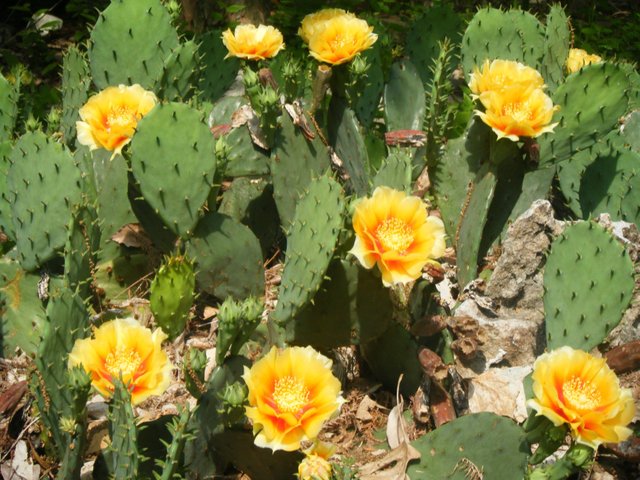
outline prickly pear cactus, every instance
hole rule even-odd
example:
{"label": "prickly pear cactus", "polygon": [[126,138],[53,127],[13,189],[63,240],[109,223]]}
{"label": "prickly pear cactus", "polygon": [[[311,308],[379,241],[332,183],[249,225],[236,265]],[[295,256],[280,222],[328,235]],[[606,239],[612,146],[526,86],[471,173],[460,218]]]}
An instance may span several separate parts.
{"label": "prickly pear cactus", "polygon": [[550,92],[554,92],[557,86],[561,83],[564,78],[565,63],[568,55],[571,41],[571,32],[569,24],[569,20],[562,6],[558,5],[552,5],[546,20],[544,47],[544,54],[541,64],[541,73]]}
{"label": "prickly pear cactus", "polygon": [[625,114],[628,108],[630,84],[625,70],[616,64],[603,62],[589,65],[570,75],[558,88],[552,97],[553,102],[560,107],[553,120],[559,122],[552,134],[540,136],[540,164],[556,163],[567,160],[577,152],[591,147],[615,126],[619,118]]}
{"label": "prickly pear cactus", "polygon": [[240,62],[236,57],[224,58],[228,52],[221,39],[222,32],[218,30],[213,30],[202,35],[198,40],[200,43],[199,51],[202,57],[201,61],[203,70],[200,78],[199,88],[201,100],[211,102],[217,101],[231,85],[236,77],[240,67]]}
{"label": "prickly pear cactus", "polygon": [[499,59],[519,61],[536,69],[544,53],[544,28],[534,16],[527,12],[516,9],[504,11],[489,7],[478,11],[467,27],[462,40],[461,53],[463,70],[466,78],[473,72],[474,67],[482,65],[486,59],[490,60]]}
{"label": "prickly pear cactus", "polygon": [[433,78],[432,63],[439,53],[439,43],[447,38],[456,45],[460,42],[464,26],[461,18],[447,2],[441,5],[434,5],[417,18],[410,28],[407,37],[405,49],[408,56],[418,72],[424,84],[429,84]]}
{"label": "prickly pear cactus", "polygon": [[305,138],[302,131],[294,125],[289,115],[285,113],[281,118],[281,128],[276,135],[274,148],[272,152],[271,163],[271,170],[274,189],[274,197],[282,224],[286,228],[293,220],[300,193],[308,186],[313,176],[321,175],[329,169],[330,164],[328,151],[316,132],[315,138],[311,140]]}
{"label": "prickly pear cactus", "polygon": [[412,170],[412,157],[403,151],[398,150],[393,152],[386,158],[373,179],[373,188],[380,186],[387,186],[397,190],[403,191],[410,193],[411,188]]}
{"label": "prickly pear cactus", "polygon": [[136,134],[131,143],[131,161],[133,173],[147,202],[163,220],[168,228],[178,235],[186,237],[191,234],[200,216],[201,209],[207,200],[212,185],[216,162],[214,151],[214,140],[201,113],[184,104],[170,103],[157,106],[138,123]]}
{"label": "prickly pear cactus", "polygon": [[153,89],[160,82],[164,69],[164,61],[178,45],[178,35],[172,24],[170,15],[159,0],[139,0],[133,1],[117,0],[112,2],[100,15],[91,33],[90,41],[89,56],[93,82],[101,89],[118,84],[132,85],[137,83],[148,89]]}
{"label": "prickly pear cactus", "polygon": [[248,227],[225,215],[214,213],[209,213],[199,223],[192,236],[186,244],[186,254],[195,260],[196,268],[196,281],[199,288],[219,298],[225,298],[231,296],[237,299],[243,299],[252,295],[257,297],[263,295],[264,289],[264,272],[263,261],[259,241]]}
{"label": "prickly pear cactus", "polygon": [[9,198],[12,203],[12,215],[20,264],[27,270],[33,270],[55,256],[67,241],[67,226],[74,206],[81,202],[81,182],[80,171],[69,151],[62,144],[52,141],[43,132],[28,132],[17,141],[11,154],[8,175]]}
{"label": "prickly pear cactus", "polygon": [[395,62],[392,66],[389,74],[389,78],[384,90],[385,123],[388,131],[408,129],[421,131],[425,115],[425,94],[423,82],[414,64],[406,59]]}
{"label": "prickly pear cactus", "polygon": [[41,333],[46,322],[44,308],[38,297],[38,285],[41,279],[40,275],[31,274],[24,271],[17,262],[3,258],[0,262],[0,329],[2,336],[2,349],[0,353],[1,357],[12,357],[17,347],[29,355],[35,354],[39,345]]}
{"label": "prickly pear cactus", "polygon": [[341,186],[329,176],[323,176],[311,181],[307,190],[301,195],[292,224],[288,229],[286,259],[276,308],[273,313],[273,319],[282,324],[293,318],[300,309],[313,298],[321,284],[326,270],[333,255],[340,229],[343,223],[343,214],[345,205]]}
{"label": "prickly pear cactus", "polygon": [[191,40],[178,45],[165,60],[163,74],[161,84],[161,95],[165,100],[172,101],[187,101],[194,93],[194,87],[195,79],[198,78],[199,70],[198,62],[199,58],[198,51],[198,45],[192,40]]}
{"label": "prickly pear cactus", "polygon": [[110,401],[108,414],[111,443],[108,448],[108,463],[109,473],[116,479],[120,480],[137,478],[139,461],[140,461],[137,443],[137,427],[131,404],[131,396],[127,386],[121,380],[115,379],[113,396]]}
{"label": "prickly pear cactus", "polygon": [[184,331],[195,296],[195,276],[193,262],[181,255],[177,255],[166,258],[153,280],[150,287],[150,306],[156,322],[172,340]]}
{"label": "prickly pear cactus", "polygon": [[90,70],[84,53],[77,46],[71,46],[64,55],[62,73],[62,114],[61,125],[64,139],[66,144],[71,146],[75,140],[76,134],[76,123],[79,119],[78,110],[83,106],[87,99],[91,81]]}
{"label": "prickly pear cactus", "polygon": [[520,480],[525,477],[530,448],[525,441],[525,432],[510,419],[490,413],[477,413],[458,418],[413,441],[412,444],[422,455],[418,463],[410,465],[406,472],[410,477],[431,480],[451,479],[456,480],[467,480],[471,478],[479,478],[509,480]]}
{"label": "prickly pear cactus", "polygon": [[0,142],[12,139],[18,111],[19,86],[13,85],[0,73]]}
{"label": "prickly pear cactus", "polygon": [[544,301],[547,348],[553,349],[566,345],[588,351],[602,342],[608,334],[619,322],[630,301],[634,286],[634,268],[626,250],[612,235],[599,225],[590,221],[572,224],[552,243],[544,272]]}
{"label": "prickly pear cactus", "polygon": [[75,210],[69,225],[69,237],[65,247],[65,280],[72,291],[77,291],[83,299],[89,299],[94,289],[93,280],[97,258],[97,253],[100,243],[100,230],[95,209],[89,206],[81,206]]}

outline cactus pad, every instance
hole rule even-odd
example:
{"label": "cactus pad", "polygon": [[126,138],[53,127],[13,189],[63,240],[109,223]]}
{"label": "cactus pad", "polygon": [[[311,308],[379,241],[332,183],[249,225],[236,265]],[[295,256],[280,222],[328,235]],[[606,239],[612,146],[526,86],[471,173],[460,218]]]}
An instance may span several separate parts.
{"label": "cactus pad", "polygon": [[544,44],[544,55],[542,59],[540,71],[550,92],[554,92],[557,86],[561,83],[564,78],[564,71],[566,59],[568,55],[571,39],[571,33],[568,18],[562,6],[553,4],[547,17]]}
{"label": "cactus pad", "polygon": [[11,84],[5,77],[0,74],[0,142],[12,139],[13,137],[13,132],[18,112],[18,107],[19,87]]}
{"label": "cactus pad", "polygon": [[552,243],[544,272],[544,302],[547,348],[553,349],[566,345],[587,351],[601,343],[608,334],[619,322],[630,301],[634,286],[634,267],[625,249],[612,235],[599,225],[588,220],[571,225]]}
{"label": "cactus pad", "polygon": [[218,100],[231,85],[236,77],[240,67],[240,63],[237,57],[224,58],[228,52],[222,41],[221,36],[222,32],[218,30],[213,30],[206,33],[199,38],[202,65],[203,69],[200,79],[199,91],[201,99],[205,101],[214,102]]}
{"label": "cactus pad", "polygon": [[300,309],[313,298],[322,283],[325,272],[333,255],[343,221],[345,205],[341,186],[334,180],[326,175],[312,180],[307,189],[300,197],[293,221],[288,229],[286,259],[276,308],[273,313],[273,318],[278,322],[283,324],[293,318]]}
{"label": "cactus pad", "polygon": [[9,197],[12,202],[12,216],[20,262],[25,270],[33,270],[55,256],[57,251],[65,245],[67,238],[67,227],[73,207],[79,203],[81,198],[81,180],[80,171],[69,151],[61,144],[51,141],[43,132],[29,132],[18,140],[11,155],[8,175]]}
{"label": "cactus pad", "polygon": [[198,221],[200,210],[207,200],[212,184],[216,163],[213,137],[200,113],[186,105],[177,103],[170,103],[157,106],[138,123],[137,131],[132,140],[131,151],[132,171],[146,200],[174,233],[184,237],[189,236]]}
{"label": "cactus pad", "polygon": [[231,296],[237,299],[243,299],[250,296],[261,297],[264,292],[264,270],[259,241],[248,227],[227,216],[216,213],[209,213],[200,222],[186,245],[186,252],[189,257],[194,259],[196,264],[196,280],[198,287],[219,298],[225,298]]}
{"label": "cactus pad", "polygon": [[150,286],[150,306],[156,322],[171,339],[175,338],[184,331],[194,299],[195,277],[193,263],[181,255],[168,257],[159,269]]}
{"label": "cactus pad", "polygon": [[170,15],[159,0],[138,0],[134,1],[114,0],[100,15],[91,33],[91,46],[89,50],[89,57],[93,81],[100,89],[119,84],[131,85],[137,83],[148,89],[154,89],[162,77],[164,61],[178,44],[178,34],[172,25]]}
{"label": "cactus pad", "polygon": [[394,63],[391,68],[388,81],[384,90],[384,103],[385,121],[388,131],[408,129],[409,130],[422,130],[425,113],[425,92],[422,80],[416,68],[410,60],[403,59]]}
{"label": "cactus pad", "polygon": [[[464,416],[454,420],[413,441],[412,444],[422,455],[419,462],[408,467],[407,474],[412,478],[430,480],[450,479],[455,480],[467,480],[471,478],[478,478],[509,480],[520,480],[525,477],[530,449],[525,440],[525,432],[511,420],[491,413],[484,412]],[[481,472],[479,477],[475,476],[474,472]]]}
{"label": "cactus pad", "polygon": [[75,46],[71,46],[64,55],[62,71],[62,114],[61,125],[64,139],[67,145],[71,146],[76,136],[76,123],[79,119],[78,110],[86,103],[88,96],[88,91],[91,83],[90,70],[84,54]]}

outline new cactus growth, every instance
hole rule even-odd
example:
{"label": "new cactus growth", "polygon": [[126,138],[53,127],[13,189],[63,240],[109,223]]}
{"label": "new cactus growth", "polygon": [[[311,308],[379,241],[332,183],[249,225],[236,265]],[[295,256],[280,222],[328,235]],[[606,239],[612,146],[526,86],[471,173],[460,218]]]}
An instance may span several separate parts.
{"label": "new cactus growth", "polygon": [[251,297],[239,302],[229,296],[221,305],[218,312],[218,331],[216,349],[216,359],[218,364],[222,364],[227,353],[233,356],[238,354],[240,349],[250,337],[257,327],[260,321],[263,310],[263,304],[255,298]]}
{"label": "new cactus growth", "polygon": [[75,139],[76,133],[76,121],[79,120],[78,111],[86,102],[91,81],[90,71],[85,54],[76,47],[73,46],[68,49],[63,58],[62,81],[62,115],[61,124],[64,140],[67,145],[72,145]]}
{"label": "new cactus growth", "polygon": [[131,404],[131,396],[127,386],[121,380],[115,379],[113,396],[110,401],[108,415],[111,444],[108,448],[108,466],[109,472],[115,480],[121,480],[137,478],[140,459],[137,444],[137,427]]}
{"label": "new cactus growth", "polygon": [[195,275],[193,262],[181,255],[174,255],[165,259],[150,286],[150,306],[156,322],[171,339],[176,338],[184,331],[188,320],[190,311],[195,295]]}
{"label": "new cactus growth", "polygon": [[633,272],[633,265],[624,247],[608,232],[603,228],[592,221],[577,223],[569,227],[552,243],[544,272],[544,300],[547,347],[551,349],[566,345],[588,351],[603,341],[608,334],[619,322],[630,301],[634,287]]}

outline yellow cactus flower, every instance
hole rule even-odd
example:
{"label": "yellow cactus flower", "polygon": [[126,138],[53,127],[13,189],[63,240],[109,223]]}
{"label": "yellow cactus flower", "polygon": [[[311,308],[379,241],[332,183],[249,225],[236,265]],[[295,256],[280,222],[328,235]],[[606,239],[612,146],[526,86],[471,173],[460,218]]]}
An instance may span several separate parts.
{"label": "yellow cactus flower", "polygon": [[335,446],[329,443],[316,440],[310,449],[304,450],[305,457],[300,463],[298,469],[298,476],[299,480],[331,480],[332,466],[328,460],[335,452]]}
{"label": "yellow cactus flower", "polygon": [[308,44],[310,39],[317,31],[323,27],[324,22],[340,16],[346,16],[351,18],[355,18],[355,15],[343,9],[337,8],[331,8],[327,9],[323,9],[317,12],[305,16],[302,21],[297,34],[303,39],[304,43]]}
{"label": "yellow cactus flower", "polygon": [[557,123],[550,124],[555,111],[559,109],[559,106],[554,106],[552,100],[539,88],[531,87],[524,89],[517,85],[509,88],[504,88],[500,91],[487,91],[479,95],[481,103],[485,106],[485,111],[476,110],[476,114],[497,134],[498,139],[507,138],[513,141],[518,141],[520,137],[537,137],[543,133],[552,132]]}
{"label": "yellow cactus flower", "polygon": [[520,89],[537,88],[544,88],[544,80],[540,73],[536,70],[521,63],[514,61],[496,59],[492,61],[485,60],[481,70],[477,66],[470,76],[469,86],[474,99],[479,97],[482,93],[492,91],[501,91],[505,88],[510,88],[517,85]]}
{"label": "yellow cactus flower", "polygon": [[114,379],[121,377],[123,382],[128,385],[131,395],[132,404],[136,405],[153,395],[161,395],[170,384],[172,366],[166,354],[161,348],[162,341],[168,337],[158,328],[152,332],[131,318],[109,320],[94,331],[93,338],[81,339],[76,341],[69,355],[69,368],[81,365],[91,377],[93,386],[105,397],[110,397],[114,389]]}
{"label": "yellow cactus flower", "polygon": [[274,347],[250,368],[245,367],[243,377],[248,387],[248,404],[245,415],[252,421],[256,446],[278,450],[293,451],[299,449],[302,441],[311,441],[317,437],[325,421],[337,414],[344,400],[341,395],[341,383],[331,372],[332,361],[310,347],[292,347],[281,350]]}
{"label": "yellow cactus flower", "polygon": [[318,24],[313,34],[309,39],[309,46],[310,54],[319,61],[334,65],[342,64],[352,60],[356,55],[372,46],[377,41],[377,35],[373,33],[373,27],[368,25],[367,21],[348,15],[339,15]]}
{"label": "yellow cactus flower", "polygon": [[371,198],[364,199],[357,204],[352,222],[356,237],[354,245],[350,251],[365,268],[372,268],[376,263],[381,273],[384,285],[389,286],[396,283],[405,283],[419,278],[423,268],[427,263],[438,264],[435,260],[443,255],[446,247],[444,225],[441,219],[433,216],[428,216],[426,205],[417,196],[408,196],[403,192],[382,186],[375,189]]}
{"label": "yellow cactus flower", "polygon": [[594,448],[603,443],[614,443],[624,441],[633,433],[627,426],[635,415],[635,404],[630,390],[620,388],[618,378],[602,358],[596,358],[586,352],[566,346],[540,356],[535,362],[533,374],[533,389],[535,398],[528,401],[528,406],[537,411],[537,415],[543,415],[557,426],[567,424],[577,442]]}
{"label": "yellow cactus flower", "polygon": [[106,88],[97,94],[92,96],[79,111],[81,121],[76,121],[77,138],[79,143],[88,146],[91,150],[102,148],[114,152],[113,155],[120,153],[123,147],[130,141],[139,120],[149,112],[157,104],[157,98],[153,92],[144,90],[140,85],[136,84],[131,86],[120,85]]}
{"label": "yellow cactus flower", "polygon": [[233,56],[250,60],[262,60],[276,56],[285,46],[281,32],[273,26],[245,24],[236,26],[233,32],[229,29],[222,33],[222,38],[223,42],[228,51],[226,58]]}
{"label": "yellow cactus flower", "polygon": [[572,73],[577,71],[588,64],[601,62],[603,60],[600,56],[593,54],[588,54],[585,50],[572,48],[569,52],[565,65],[568,73]]}

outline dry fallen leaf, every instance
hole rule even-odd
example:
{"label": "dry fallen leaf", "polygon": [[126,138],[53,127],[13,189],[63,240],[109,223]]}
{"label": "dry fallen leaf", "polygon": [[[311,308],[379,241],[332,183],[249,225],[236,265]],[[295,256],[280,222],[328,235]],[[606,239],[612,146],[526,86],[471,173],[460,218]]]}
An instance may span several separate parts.
{"label": "dry fallen leaf", "polygon": [[131,223],[123,226],[115,233],[111,236],[111,240],[126,247],[148,249],[152,244],[152,242],[145,231],[139,223]]}

